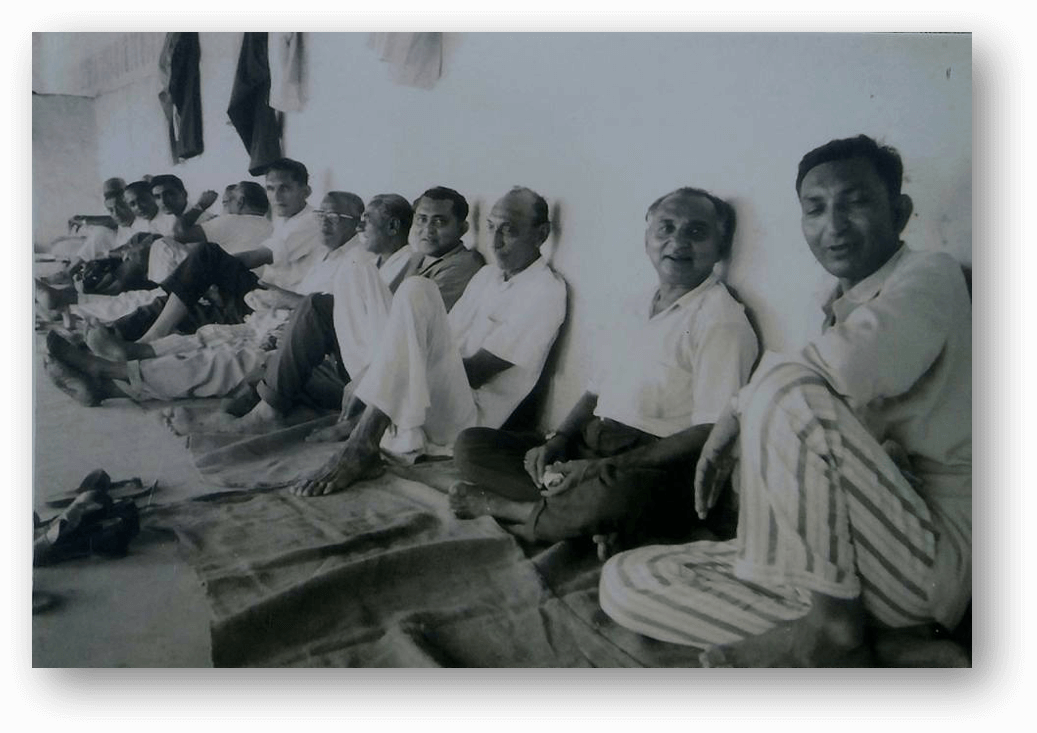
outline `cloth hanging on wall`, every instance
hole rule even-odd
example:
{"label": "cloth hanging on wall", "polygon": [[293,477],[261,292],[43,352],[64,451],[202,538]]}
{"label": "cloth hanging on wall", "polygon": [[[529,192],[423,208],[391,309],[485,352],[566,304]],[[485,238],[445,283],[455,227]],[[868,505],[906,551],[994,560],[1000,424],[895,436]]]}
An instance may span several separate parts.
{"label": "cloth hanging on wall", "polygon": [[271,81],[268,59],[268,34],[245,32],[243,38],[228,110],[228,116],[250,155],[249,173],[255,176],[262,175],[269,164],[283,157],[281,143],[281,125],[276,112],[269,104],[270,86]]}
{"label": "cloth hanging on wall", "polygon": [[168,122],[168,131],[173,164],[198,155],[204,152],[199,64],[201,55],[198,33],[167,33],[165,42],[159,57],[159,67],[163,87],[158,95]]}
{"label": "cloth hanging on wall", "polygon": [[381,60],[389,63],[391,78],[398,84],[430,89],[440,77],[442,72],[442,33],[370,33],[367,45],[375,50]]}
{"label": "cloth hanging on wall", "polygon": [[268,42],[269,70],[271,80],[269,104],[275,109],[283,112],[303,110],[306,97],[306,61],[304,51],[303,33],[293,32],[270,33]]}

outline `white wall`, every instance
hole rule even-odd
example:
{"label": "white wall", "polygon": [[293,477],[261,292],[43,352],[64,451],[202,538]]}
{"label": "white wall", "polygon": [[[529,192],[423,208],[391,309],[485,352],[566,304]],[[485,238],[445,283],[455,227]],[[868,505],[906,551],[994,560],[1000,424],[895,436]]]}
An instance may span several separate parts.
{"label": "white wall", "polygon": [[68,234],[67,221],[72,214],[105,214],[100,180],[97,176],[97,136],[92,99],[61,95],[32,95],[33,191],[33,244],[47,245],[56,238]]}
{"label": "white wall", "polygon": [[[443,77],[430,91],[394,85],[362,34],[310,34],[307,38],[311,64],[310,100],[303,111],[289,115],[285,135],[286,153],[308,164],[316,197],[333,188],[351,190],[365,197],[391,190],[412,198],[429,186],[444,183],[461,191],[485,213],[492,201],[515,183],[536,188],[558,207],[555,265],[570,283],[570,320],[547,422],[556,422],[579,393],[592,365],[601,362],[643,318],[655,277],[642,250],[645,207],[661,194],[683,184],[703,187],[732,200],[740,216],[729,280],[752,310],[768,348],[793,346],[815,331],[820,320],[814,305],[831,282],[815,263],[802,239],[794,187],[796,165],[804,152],[831,139],[864,132],[899,148],[906,163],[905,191],[915,199],[915,215],[905,234],[912,246],[945,249],[964,261],[971,261],[971,39],[968,35],[614,34],[447,34]],[[93,178],[163,172],[171,169],[154,78],[96,98],[99,167]],[[206,154],[174,168],[194,193],[247,177],[247,155],[225,116],[241,34],[201,34]]]}

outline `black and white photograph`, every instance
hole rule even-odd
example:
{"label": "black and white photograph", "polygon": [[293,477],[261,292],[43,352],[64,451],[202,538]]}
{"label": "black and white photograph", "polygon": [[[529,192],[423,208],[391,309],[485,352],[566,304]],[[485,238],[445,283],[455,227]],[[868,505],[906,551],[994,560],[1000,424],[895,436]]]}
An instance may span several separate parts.
{"label": "black and white photograph", "polygon": [[973,492],[973,314],[974,34],[942,22],[920,31],[692,30],[389,30],[338,22],[330,30],[32,31],[31,156],[31,394],[31,664],[32,668],[408,668],[690,669],[709,668],[965,669],[973,667],[973,518],[992,491]]}

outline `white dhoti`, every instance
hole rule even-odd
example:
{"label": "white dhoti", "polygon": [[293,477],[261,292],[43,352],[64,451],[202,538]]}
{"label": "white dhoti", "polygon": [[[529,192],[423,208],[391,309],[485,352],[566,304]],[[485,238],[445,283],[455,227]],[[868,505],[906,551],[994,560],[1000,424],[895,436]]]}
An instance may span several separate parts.
{"label": "white dhoti", "polygon": [[478,424],[478,410],[464,367],[462,357],[454,338],[442,298],[436,285],[426,278],[411,277],[405,280],[394,296],[387,325],[369,367],[354,394],[366,404],[377,408],[391,419],[393,426],[386,434],[381,447],[392,453],[400,454],[423,450],[429,443],[444,446],[452,445],[460,431]]}
{"label": "white dhoti", "polygon": [[171,335],[151,342],[157,357],[144,360],[127,362],[128,383],[122,383],[123,388],[136,400],[170,400],[207,397],[219,397],[227,395],[250,373],[264,364],[270,352],[262,349],[252,329],[245,324],[204,326],[192,335]]}
{"label": "white dhoti", "polygon": [[809,611],[811,591],[839,598],[860,598],[868,613],[888,626],[899,627],[936,621],[955,623],[948,597],[967,595],[969,588],[956,587],[954,568],[969,563],[967,540],[959,539],[936,505],[931,508],[845,403],[815,373],[792,364],[773,370],[760,384],[741,419],[741,500],[737,538],[731,542],[647,547],[616,555],[604,566],[600,584],[600,605],[617,623],[656,639],[695,646],[729,643],[765,631],[780,621],[795,619]]}

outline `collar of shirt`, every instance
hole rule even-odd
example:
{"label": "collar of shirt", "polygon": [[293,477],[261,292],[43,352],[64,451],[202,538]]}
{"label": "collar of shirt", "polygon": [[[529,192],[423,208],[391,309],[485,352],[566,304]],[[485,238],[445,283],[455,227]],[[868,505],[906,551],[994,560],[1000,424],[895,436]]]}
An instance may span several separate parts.
{"label": "collar of shirt", "polygon": [[442,255],[434,257],[427,255],[424,256],[418,269],[423,272],[442,260],[447,258],[455,254],[464,249],[464,245],[459,241],[456,246]]}
{"label": "collar of shirt", "polygon": [[381,268],[399,260],[408,258],[412,254],[412,250],[409,245],[405,245],[388,255],[377,255],[377,267]]}
{"label": "collar of shirt", "polygon": [[546,260],[541,255],[526,267],[520,271],[513,274],[509,279],[505,279],[503,271],[496,264],[492,265],[494,274],[495,281],[502,287],[507,287],[518,280],[534,276],[536,272],[541,271],[547,268]]}
{"label": "collar of shirt", "polygon": [[822,306],[826,317],[825,325],[830,326],[842,321],[858,306],[875,298],[895,268],[897,264],[907,250],[906,246],[902,242],[897,250],[880,268],[845,292],[837,285],[827,302]]}
{"label": "collar of shirt", "polygon": [[358,238],[354,236],[338,247],[327,252],[320,260],[320,264],[333,263],[341,259],[345,259],[350,253],[356,249]]}
{"label": "collar of shirt", "polygon": [[[650,319],[655,318],[679,308],[685,308],[718,281],[717,273],[711,273],[704,281],[694,288],[683,295],[668,307],[660,311],[653,316],[651,314],[652,304],[649,308]],[[657,289],[652,299],[653,304],[659,296],[659,290]]]}
{"label": "collar of shirt", "polygon": [[279,231],[299,226],[299,224],[313,218],[313,209],[307,202],[301,210],[291,217],[286,218],[277,216],[273,217],[273,226],[275,231]]}

